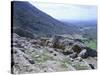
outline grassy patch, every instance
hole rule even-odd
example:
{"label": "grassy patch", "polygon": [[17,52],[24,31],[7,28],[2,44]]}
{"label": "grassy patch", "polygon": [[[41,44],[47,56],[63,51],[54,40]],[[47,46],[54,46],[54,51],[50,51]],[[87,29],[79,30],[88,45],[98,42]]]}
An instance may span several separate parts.
{"label": "grassy patch", "polygon": [[53,57],[51,57],[45,54],[43,54],[38,57],[36,59],[37,62],[44,62],[48,60],[53,60]]}
{"label": "grassy patch", "polygon": [[84,38],[82,39],[81,39],[87,47],[89,47],[96,50],[97,46],[97,40],[96,39]]}
{"label": "grassy patch", "polygon": [[68,63],[61,63],[61,66],[65,68],[68,68]]}
{"label": "grassy patch", "polygon": [[75,69],[78,70],[88,70],[87,66],[82,66],[79,64],[74,65]]}
{"label": "grassy patch", "polygon": [[40,53],[35,52],[32,56],[33,59],[38,63],[42,63],[48,60],[54,60],[52,56],[49,56],[47,52],[45,51],[42,53],[38,52]]}
{"label": "grassy patch", "polygon": [[68,65],[71,64],[70,60],[69,59],[65,59],[60,62],[62,62],[61,65],[62,67],[67,68],[68,68]]}
{"label": "grassy patch", "polygon": [[94,41],[85,42],[86,46],[92,48],[92,49],[96,49],[97,45],[96,41],[92,40]]}

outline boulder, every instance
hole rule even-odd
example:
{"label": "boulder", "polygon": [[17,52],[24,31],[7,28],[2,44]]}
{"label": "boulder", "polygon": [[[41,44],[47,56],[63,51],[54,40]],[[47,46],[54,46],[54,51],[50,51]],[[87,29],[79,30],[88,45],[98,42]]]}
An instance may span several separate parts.
{"label": "boulder", "polygon": [[38,40],[38,44],[42,46],[48,46],[50,42],[51,43],[50,39],[49,41],[49,38],[42,37],[42,38]]}
{"label": "boulder", "polygon": [[87,56],[93,57],[97,57],[97,51],[92,49],[88,47],[85,47],[85,48],[87,51]]}
{"label": "boulder", "polygon": [[97,51],[92,49],[88,47],[86,47],[77,55],[83,58],[92,57],[97,57]]}
{"label": "boulder", "polygon": [[74,53],[69,55],[71,58],[76,58],[77,57],[77,53]]}
{"label": "boulder", "polygon": [[74,39],[75,42],[79,42],[84,43],[81,39]]}
{"label": "boulder", "polygon": [[79,53],[81,52],[82,48],[78,45],[77,44],[72,47],[72,48],[74,52]]}
{"label": "boulder", "polygon": [[78,56],[83,58],[86,57],[87,57],[87,51],[88,50],[84,49],[78,54]]}
{"label": "boulder", "polygon": [[64,37],[60,36],[56,36],[54,37],[52,43],[53,41],[53,48],[56,48],[64,50],[66,45],[65,45],[64,41]]}
{"label": "boulder", "polygon": [[93,64],[89,64],[89,65],[92,69],[96,69],[95,68]]}

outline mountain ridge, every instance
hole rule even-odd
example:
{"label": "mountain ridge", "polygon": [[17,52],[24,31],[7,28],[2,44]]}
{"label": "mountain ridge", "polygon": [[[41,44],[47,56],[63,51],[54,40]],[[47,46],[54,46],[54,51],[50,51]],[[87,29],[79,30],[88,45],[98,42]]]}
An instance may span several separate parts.
{"label": "mountain ridge", "polygon": [[[74,34],[79,32],[77,31],[76,27],[72,27],[66,24],[66,25],[57,20],[45,13],[38,9],[34,6],[28,2],[24,2],[16,1],[17,2],[13,2],[14,9],[13,10],[13,28],[15,33],[19,34],[23,35],[23,33],[22,34],[19,32],[23,32],[28,33],[31,35],[32,34],[33,36],[33,32],[35,34],[43,35],[47,34],[45,35],[51,34],[49,35],[62,34]],[[26,34],[25,35],[26,37]]]}

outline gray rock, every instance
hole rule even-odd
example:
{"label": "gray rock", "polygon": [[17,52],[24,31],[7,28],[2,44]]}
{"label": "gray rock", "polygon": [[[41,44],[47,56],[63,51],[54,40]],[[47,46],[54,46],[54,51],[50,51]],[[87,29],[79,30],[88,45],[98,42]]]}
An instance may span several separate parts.
{"label": "gray rock", "polygon": [[78,56],[83,58],[87,56],[86,54],[87,50],[85,49],[83,49],[78,55]]}
{"label": "gray rock", "polygon": [[68,44],[68,41],[65,40],[65,37],[58,35],[56,35],[53,39],[53,48],[54,48],[62,49],[63,52]]}
{"label": "gray rock", "polygon": [[97,57],[97,51],[92,49],[88,47],[85,47],[86,50],[87,48],[87,55],[93,57]]}
{"label": "gray rock", "polygon": [[79,53],[82,51],[82,48],[78,45],[77,44],[72,47],[72,48],[74,52]]}
{"label": "gray rock", "polygon": [[74,53],[69,55],[71,58],[76,58],[77,57],[77,53]]}

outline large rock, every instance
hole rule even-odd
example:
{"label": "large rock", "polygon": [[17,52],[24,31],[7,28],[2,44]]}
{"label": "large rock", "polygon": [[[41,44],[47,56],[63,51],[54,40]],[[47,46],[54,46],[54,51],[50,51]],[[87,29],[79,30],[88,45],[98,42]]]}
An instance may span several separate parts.
{"label": "large rock", "polygon": [[49,38],[42,37],[40,40],[40,45],[43,46],[47,46]]}
{"label": "large rock", "polygon": [[77,57],[77,53],[74,53],[69,55],[71,58],[76,58]]}
{"label": "large rock", "polygon": [[92,57],[97,57],[97,51],[92,49],[88,47],[84,47],[86,48],[82,49],[78,55],[78,56],[83,58]]}
{"label": "large rock", "polygon": [[93,57],[97,57],[97,51],[92,49],[88,47],[85,47],[86,51],[87,49],[86,55],[87,53],[87,56]]}
{"label": "large rock", "polygon": [[87,57],[87,51],[88,50],[84,49],[78,54],[78,56],[83,58]]}
{"label": "large rock", "polygon": [[81,48],[79,45],[74,45],[72,48],[74,52],[79,53],[80,53],[82,49]]}
{"label": "large rock", "polygon": [[61,36],[57,35],[53,38],[53,48],[56,48],[64,50],[66,46],[64,42],[66,42],[64,40],[65,38]]}
{"label": "large rock", "polygon": [[85,47],[86,47],[84,44],[78,41],[76,43],[75,41],[72,47],[73,51],[77,53],[80,53],[84,48]]}

